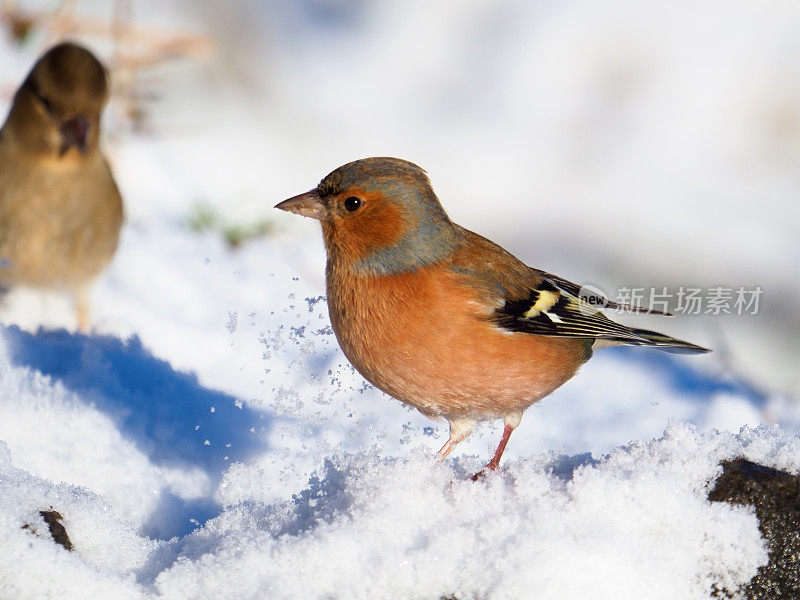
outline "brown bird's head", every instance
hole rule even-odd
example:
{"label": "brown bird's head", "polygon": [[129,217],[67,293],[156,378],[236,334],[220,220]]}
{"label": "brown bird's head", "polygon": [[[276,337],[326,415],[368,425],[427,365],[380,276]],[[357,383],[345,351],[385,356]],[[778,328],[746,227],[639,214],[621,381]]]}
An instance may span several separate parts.
{"label": "brown bird's head", "polygon": [[341,166],[325,177],[315,189],[280,203],[276,208],[320,220],[329,259],[368,274],[389,274],[408,271],[437,262],[451,253],[460,243],[459,230],[448,217],[435,194],[425,171],[413,163],[396,158],[374,157],[352,162]]}
{"label": "brown bird's head", "polygon": [[108,88],[105,69],[90,51],[73,43],[65,42],[52,47],[39,59],[16,93],[3,132],[13,137],[20,149],[37,155],[57,158],[86,156],[95,151],[98,144],[100,115],[107,98]]}

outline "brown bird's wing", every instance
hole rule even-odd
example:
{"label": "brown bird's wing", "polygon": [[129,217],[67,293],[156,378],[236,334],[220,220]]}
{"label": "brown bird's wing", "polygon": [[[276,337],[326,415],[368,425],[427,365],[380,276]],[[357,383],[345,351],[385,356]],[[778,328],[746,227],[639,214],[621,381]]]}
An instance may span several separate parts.
{"label": "brown bird's wing", "polygon": [[[498,326],[506,330],[536,335],[597,339],[627,344],[657,346],[693,352],[708,351],[704,348],[655,332],[633,329],[612,321],[593,305],[580,297],[581,286],[541,270],[530,268],[493,242],[462,228],[466,244],[452,256],[451,270],[464,276],[467,284],[476,289],[489,306],[494,308],[490,318]],[[611,308],[621,306],[608,300]]]}

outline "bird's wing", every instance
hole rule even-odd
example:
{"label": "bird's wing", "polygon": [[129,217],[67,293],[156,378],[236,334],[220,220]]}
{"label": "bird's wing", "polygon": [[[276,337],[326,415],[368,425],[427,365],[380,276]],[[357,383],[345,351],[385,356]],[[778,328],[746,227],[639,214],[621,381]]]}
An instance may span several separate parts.
{"label": "bird's wing", "polygon": [[[696,351],[706,350],[698,346],[660,334],[658,340],[648,331],[632,329],[608,319],[595,305],[581,298],[581,286],[541,270],[530,268],[496,244],[470,231],[461,229],[466,242],[452,257],[450,268],[463,277],[462,281],[473,288],[491,312],[490,319],[498,326],[509,331],[539,335],[595,339],[628,344],[685,348]],[[636,310],[609,301],[606,305],[615,308]]]}
{"label": "bird's wing", "polygon": [[531,268],[544,279],[548,280],[561,289],[581,298],[587,298],[591,296],[593,303],[607,308],[627,312],[631,312],[673,317],[673,314],[665,311],[617,302],[610,299],[594,290],[590,290],[580,285],[563,278],[539,269]]}
{"label": "bird's wing", "polygon": [[553,281],[544,278],[537,286],[530,289],[527,297],[519,299],[507,299],[495,312],[492,317],[493,321],[501,327],[508,330],[533,334],[563,337],[598,338],[635,343],[646,343],[645,339],[635,333],[629,328],[610,320],[599,310],[572,293],[556,285]]}

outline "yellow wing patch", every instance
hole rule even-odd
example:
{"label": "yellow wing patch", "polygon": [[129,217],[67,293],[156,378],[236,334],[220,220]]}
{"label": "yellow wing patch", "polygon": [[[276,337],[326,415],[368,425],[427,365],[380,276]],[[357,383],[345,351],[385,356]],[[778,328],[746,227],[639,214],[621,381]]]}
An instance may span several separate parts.
{"label": "yellow wing patch", "polygon": [[529,310],[524,313],[524,318],[534,318],[544,312],[545,313],[553,307],[558,301],[560,297],[560,293],[547,290],[537,290],[538,294],[538,297]]}
{"label": "yellow wing patch", "polygon": [[542,335],[569,337],[625,339],[640,343],[646,341],[626,327],[607,318],[597,308],[566,291],[558,288],[549,281],[545,279],[537,288],[530,290],[529,298],[517,300],[506,300],[504,306],[496,311],[496,321],[503,327],[509,330]]}

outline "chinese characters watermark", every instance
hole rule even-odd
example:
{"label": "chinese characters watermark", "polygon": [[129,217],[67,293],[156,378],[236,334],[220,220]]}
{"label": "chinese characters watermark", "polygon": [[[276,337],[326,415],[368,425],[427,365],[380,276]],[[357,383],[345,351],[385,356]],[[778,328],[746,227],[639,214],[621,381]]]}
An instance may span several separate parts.
{"label": "chinese characters watermark", "polygon": [[620,287],[615,296],[607,295],[594,286],[582,286],[580,294],[581,299],[594,307],[614,310],[615,306],[606,300],[611,299],[615,303],[636,309],[642,309],[686,315],[698,315],[702,314],[715,315],[731,314],[740,315],[757,315],[760,308],[760,301],[764,290],[759,286],[750,287],[740,286],[736,287],[719,285],[710,287],[681,287],[671,290],[666,287],[656,288],[632,287]]}

